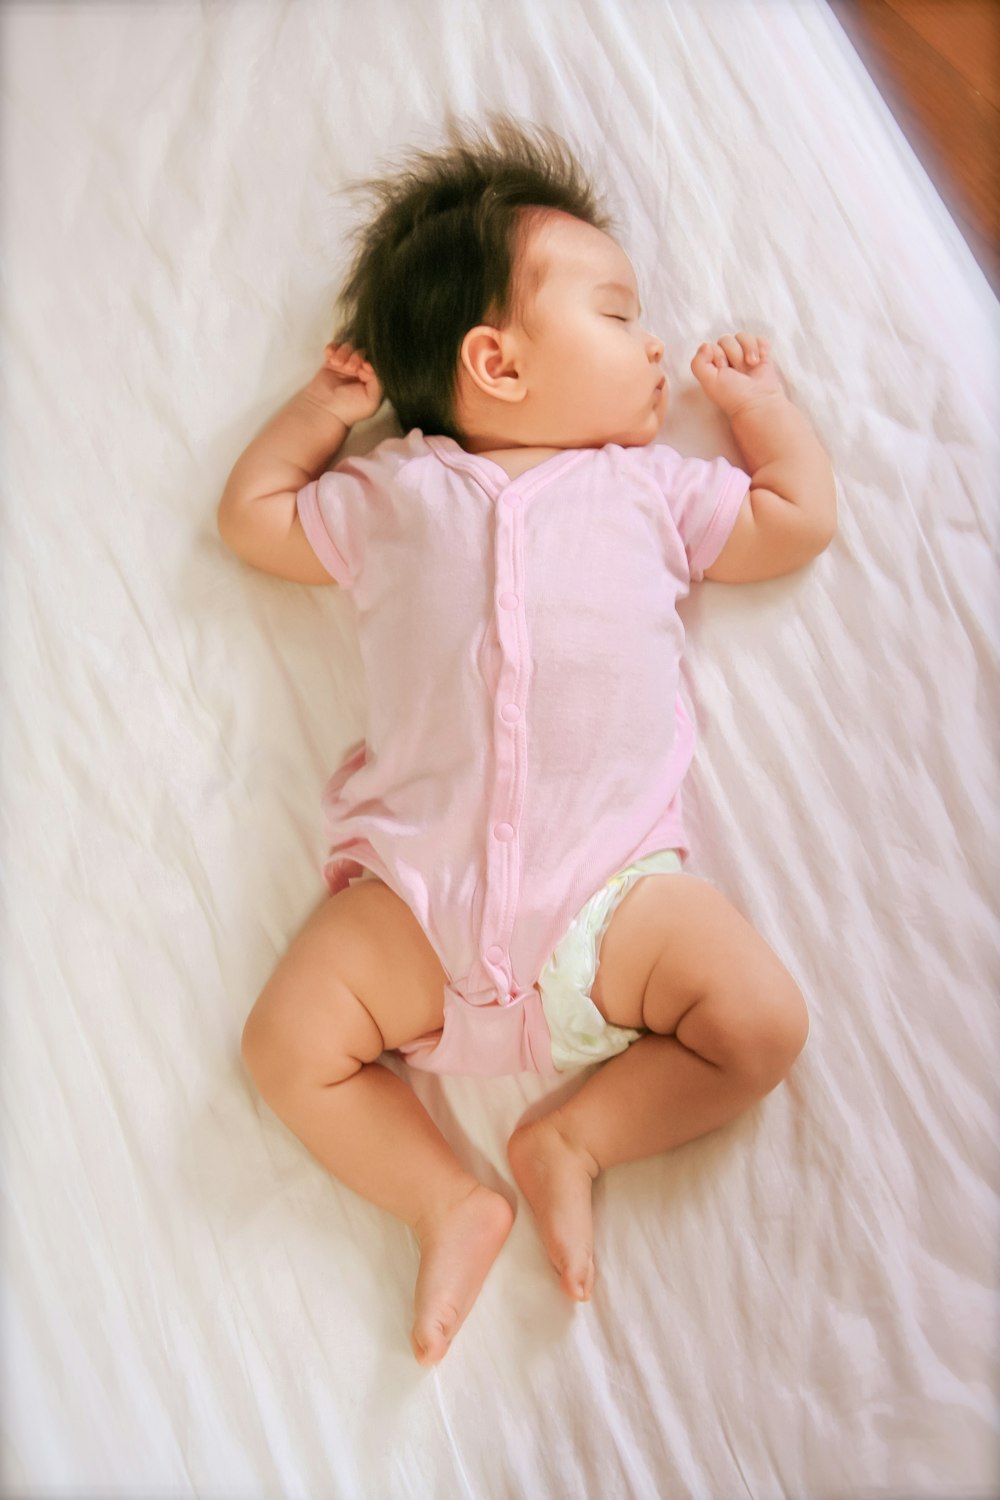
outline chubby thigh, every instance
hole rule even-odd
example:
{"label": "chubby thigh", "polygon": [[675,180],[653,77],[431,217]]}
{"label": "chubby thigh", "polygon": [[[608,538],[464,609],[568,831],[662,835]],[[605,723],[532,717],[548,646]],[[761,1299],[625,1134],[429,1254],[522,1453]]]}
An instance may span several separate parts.
{"label": "chubby thigh", "polygon": [[672,877],[648,876],[636,882],[617,909],[603,939],[591,997],[601,1014],[614,1026],[648,1029],[661,1035],[676,1035],[685,1045],[725,1067],[731,1052],[765,1035],[795,1031],[801,1046],[809,1029],[805,1004],[791,975],[761,935],[713,886],[695,877],[681,874]]}
{"label": "chubby thigh", "polygon": [[263,1079],[335,1083],[353,1074],[364,1063],[442,1026],[447,976],[433,948],[409,907],[383,881],[363,880],[323,900],[289,946],[251,1011],[243,1035],[243,1055],[259,1083]]}

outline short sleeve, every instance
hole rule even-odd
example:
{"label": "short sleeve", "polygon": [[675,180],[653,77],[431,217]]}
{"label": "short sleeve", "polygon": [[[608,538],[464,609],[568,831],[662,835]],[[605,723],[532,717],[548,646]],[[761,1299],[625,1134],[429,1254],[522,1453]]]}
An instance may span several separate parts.
{"label": "short sleeve", "polygon": [[362,463],[349,460],[329,472],[325,473],[298,492],[296,499],[297,511],[307,538],[320,560],[337,583],[349,589],[356,583],[364,561],[366,536],[371,510],[369,491],[370,483]]}
{"label": "short sleeve", "polygon": [[692,581],[701,581],[705,571],[716,561],[731,533],[751,484],[750,476],[721,457],[710,460],[682,456],[667,445],[658,444],[655,451],[657,478],[685,550]]}

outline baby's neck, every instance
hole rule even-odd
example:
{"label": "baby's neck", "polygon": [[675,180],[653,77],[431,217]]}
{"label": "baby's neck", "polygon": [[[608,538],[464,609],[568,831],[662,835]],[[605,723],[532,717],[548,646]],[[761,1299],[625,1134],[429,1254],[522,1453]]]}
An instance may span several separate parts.
{"label": "baby's neck", "polygon": [[489,459],[505,470],[511,480],[516,479],[522,474],[563,450],[550,447],[514,447],[504,448],[475,450],[479,456]]}

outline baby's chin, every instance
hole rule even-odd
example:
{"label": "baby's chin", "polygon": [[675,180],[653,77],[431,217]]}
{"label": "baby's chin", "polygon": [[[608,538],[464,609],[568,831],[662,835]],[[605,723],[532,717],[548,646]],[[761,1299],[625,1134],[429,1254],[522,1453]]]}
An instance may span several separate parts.
{"label": "baby's chin", "polygon": [[602,445],[615,444],[622,447],[647,446],[656,438],[662,426],[665,414],[665,402],[662,408],[658,407],[652,410],[641,423],[615,436],[605,438]]}

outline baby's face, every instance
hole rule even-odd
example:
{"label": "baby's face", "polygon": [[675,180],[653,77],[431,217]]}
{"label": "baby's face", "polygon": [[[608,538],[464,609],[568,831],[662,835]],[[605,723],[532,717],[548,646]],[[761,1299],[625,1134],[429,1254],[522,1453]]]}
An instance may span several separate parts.
{"label": "baby's face", "polygon": [[541,276],[541,283],[531,300],[518,331],[527,396],[522,415],[531,407],[535,443],[557,447],[591,447],[611,443],[634,447],[652,442],[662,422],[667,404],[667,383],[661,364],[664,344],[643,327],[634,270],[625,252],[607,234],[562,212],[542,216],[533,230],[526,252],[527,264]]}

